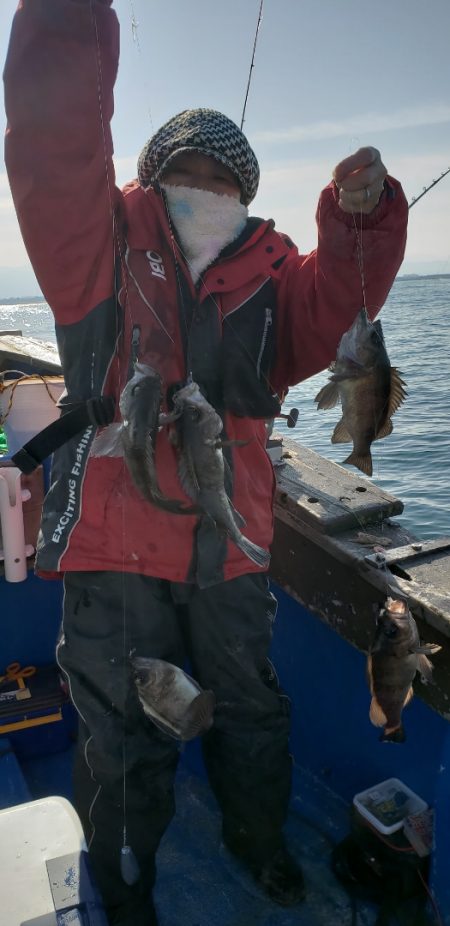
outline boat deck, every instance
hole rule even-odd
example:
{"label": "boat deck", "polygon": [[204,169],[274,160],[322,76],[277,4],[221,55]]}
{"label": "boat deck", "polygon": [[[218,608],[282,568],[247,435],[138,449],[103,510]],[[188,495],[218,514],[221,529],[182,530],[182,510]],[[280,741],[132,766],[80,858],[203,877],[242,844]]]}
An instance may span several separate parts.
{"label": "boat deck", "polygon": [[[158,879],[155,898],[161,926],[322,926],[341,925],[375,926],[376,911],[358,900],[356,913],[352,900],[333,875],[330,862],[332,846],[347,834],[349,822],[349,806],[304,770],[296,769],[294,775],[294,795],[286,831],[290,849],[302,866],[307,884],[307,900],[296,908],[287,909],[269,901],[242,867],[224,848],[220,840],[220,815],[208,785],[202,776],[188,769],[189,755],[181,763],[176,785],[177,813],[163,840],[158,857]],[[70,799],[70,750],[51,757],[24,761],[21,768],[33,799],[57,793]]]}

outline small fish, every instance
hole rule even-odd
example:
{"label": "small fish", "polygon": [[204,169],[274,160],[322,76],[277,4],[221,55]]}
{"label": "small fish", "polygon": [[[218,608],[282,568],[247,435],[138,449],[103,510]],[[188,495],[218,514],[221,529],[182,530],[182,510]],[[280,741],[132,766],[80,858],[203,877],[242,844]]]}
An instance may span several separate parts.
{"label": "small fish", "polygon": [[177,424],[180,454],[179,477],[186,494],[196,502],[199,508],[214,521],[217,528],[223,531],[250,560],[259,566],[267,568],[270,561],[270,554],[247,538],[242,534],[240,528],[245,526],[245,521],[233,506],[227,495],[224,484],[227,463],[223,457],[221,436],[223,425],[221,418],[212,406],[208,403],[195,382],[191,382],[174,394],[173,400],[175,408],[180,414]]}
{"label": "small fish", "polygon": [[343,416],[336,426],[331,439],[332,443],[353,442],[353,450],[344,462],[353,465],[371,477],[373,470],[371,451],[371,443],[390,434],[393,429],[391,417],[406,398],[405,384],[398,370],[391,366],[385,345],[381,322],[378,320],[372,323],[363,307],[349,330],[342,336],[337,352],[336,361],[329,367],[332,374],[330,380],[319,392],[315,398],[319,409],[329,409],[341,400]]}
{"label": "small fish", "polygon": [[215,697],[212,691],[203,691],[194,679],[177,666],[160,659],[133,657],[131,660],[134,672],[134,677],[140,702],[145,713],[162,731],[178,739],[186,741],[204,733],[212,726],[215,703]]}
{"label": "small fish", "polygon": [[178,514],[192,514],[195,509],[186,507],[181,500],[170,499],[163,495],[158,484],[155,461],[155,453],[156,437],[159,424],[166,421],[171,416],[160,416],[161,390],[161,376],[149,366],[141,363],[136,363],[133,377],[128,381],[121,394],[119,404],[123,422],[121,433],[121,438],[124,451],[124,458],[134,484],[145,500],[164,510]]}
{"label": "small fish", "polygon": [[427,656],[439,652],[440,646],[433,644],[420,645],[419,635],[416,624],[404,600],[388,598],[377,620],[377,627],[374,640],[369,652],[367,667],[368,678],[372,699],[370,707],[370,720],[376,726],[385,728],[379,739],[383,742],[405,742],[405,736],[401,720],[402,710],[409,703],[413,696],[412,683],[418,671],[426,682],[432,681],[432,666]]}

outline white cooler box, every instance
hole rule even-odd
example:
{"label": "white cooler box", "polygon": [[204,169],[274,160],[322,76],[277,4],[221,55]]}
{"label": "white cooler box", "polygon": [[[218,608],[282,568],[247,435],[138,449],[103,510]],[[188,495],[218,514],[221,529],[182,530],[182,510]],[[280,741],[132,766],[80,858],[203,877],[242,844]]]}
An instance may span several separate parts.
{"label": "white cooler box", "polygon": [[51,797],[0,810],[0,926],[108,926],[98,893],[93,885],[87,861],[88,857],[79,818],[70,803],[62,797]]}

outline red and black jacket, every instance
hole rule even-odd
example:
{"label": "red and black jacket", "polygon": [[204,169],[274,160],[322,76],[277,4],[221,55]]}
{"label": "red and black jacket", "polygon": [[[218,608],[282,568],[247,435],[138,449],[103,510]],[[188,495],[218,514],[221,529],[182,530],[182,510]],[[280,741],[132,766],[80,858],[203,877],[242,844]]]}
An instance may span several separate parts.
{"label": "red and black jacket", "polygon": [[[222,253],[195,287],[169,226],[164,198],[158,188],[144,190],[134,181],[121,192],[115,187],[110,128],[119,49],[118,23],[108,1],[92,4],[61,0],[22,0],[14,21],[5,72],[7,117],[6,160],[13,196],[25,244],[39,282],[54,315],[69,405],[99,395],[113,395],[117,401],[137,358],[159,370],[163,380],[165,405],[169,407],[171,391],[191,373],[222,415],[227,440],[245,442],[228,451],[233,480],[233,504],[246,520],[245,535],[267,549],[272,541],[274,475],[265,447],[265,420],[276,414],[286,389],[325,368],[333,358],[340,338],[361,308],[361,283],[353,218],[340,211],[332,183],[321,194],[317,213],[318,247],[306,257],[268,221],[250,219],[241,237]],[[192,516],[167,514],[144,501],[134,488],[121,456],[101,454],[94,425],[89,427],[54,454],[51,486],[45,501],[37,563],[41,575],[77,570],[125,570],[178,581],[196,581],[203,586],[258,569],[232,544]],[[406,238],[407,204],[399,183],[390,178],[380,204],[364,221],[364,269],[367,308],[374,316],[382,307],[402,260]],[[178,477],[176,452],[165,429],[158,434],[156,456],[161,490],[169,497],[185,499]]]}

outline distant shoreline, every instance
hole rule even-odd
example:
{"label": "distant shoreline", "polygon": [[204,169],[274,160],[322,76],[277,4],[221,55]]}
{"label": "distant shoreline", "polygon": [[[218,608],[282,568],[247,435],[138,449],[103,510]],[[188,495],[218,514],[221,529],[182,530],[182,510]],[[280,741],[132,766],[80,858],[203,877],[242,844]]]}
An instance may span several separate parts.
{"label": "distant shoreline", "polygon": [[434,274],[406,274],[397,276],[395,282],[410,281],[421,279],[446,279],[450,278],[450,273],[436,273]]}
{"label": "distant shoreline", "polygon": [[18,297],[10,297],[0,298],[0,305],[19,305],[41,303],[45,303],[46,299],[41,295],[40,296]]}
{"label": "distant shoreline", "polygon": [[[39,296],[34,296],[8,297],[0,298],[0,305],[22,305],[40,303],[46,303],[46,299],[41,295]],[[406,274],[397,276],[394,282],[411,281],[425,279],[450,279],[450,273],[435,273],[433,274]]]}

